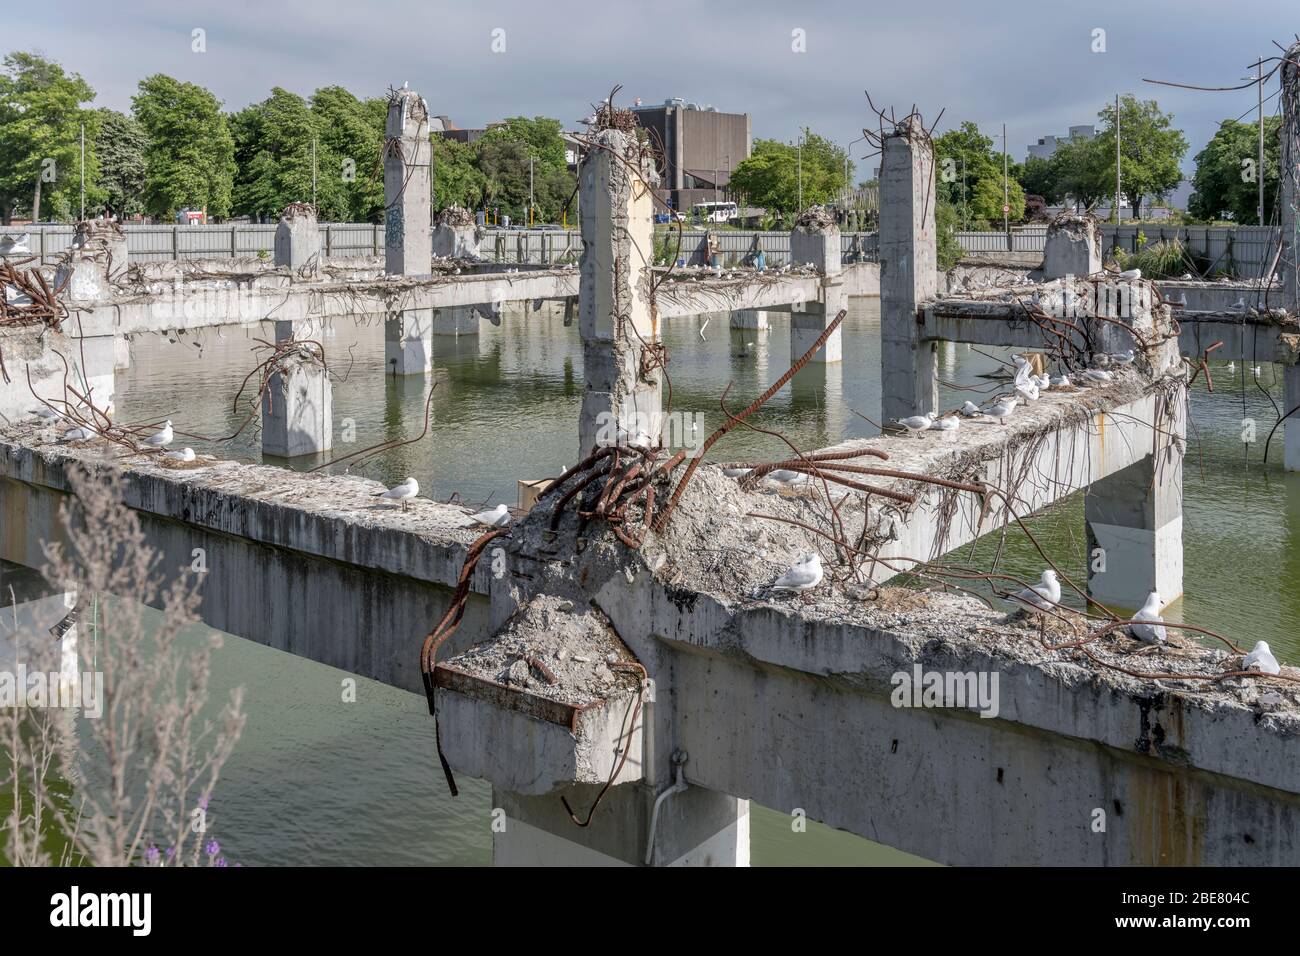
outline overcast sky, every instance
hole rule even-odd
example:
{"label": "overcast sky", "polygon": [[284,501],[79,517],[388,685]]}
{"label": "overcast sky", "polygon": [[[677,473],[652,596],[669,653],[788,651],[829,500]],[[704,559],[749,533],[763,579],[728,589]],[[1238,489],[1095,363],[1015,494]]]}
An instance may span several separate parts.
{"label": "overcast sky", "polygon": [[[1272,55],[1300,29],[1300,7],[1292,0],[1135,0],[1074,3],[1057,9],[1051,0],[921,0],[917,2],[661,0],[636,6],[623,0],[451,3],[423,0],[378,4],[356,0],[185,0],[112,0],[8,4],[2,48],[39,51],[84,76],[98,92],[97,104],[127,110],[139,79],[157,71],[209,87],[232,110],[266,97],[273,85],[307,95],[319,86],[341,84],[359,95],[376,95],[407,80],[425,95],[432,110],[468,128],[511,115],[554,115],[571,128],[616,82],[623,85],[620,104],[679,96],[726,111],[751,113],[753,136],[793,140],[804,125],[845,145],[859,136],[868,119],[864,89],[878,102],[906,110],[915,101],[928,120],[945,107],[940,131],[970,118],[998,140],[1005,121],[1011,155],[1020,160],[1037,137],[1096,120],[1096,113],[1118,90],[1156,98],[1186,132],[1191,146],[1184,168],[1223,118],[1235,118],[1255,106],[1255,89],[1224,93],[1190,92],[1142,83],[1144,77],[1215,86],[1236,85],[1258,55]],[[206,53],[191,52],[193,30],[206,31]],[[792,51],[796,29],[803,32],[807,52]],[[1093,52],[1095,30],[1104,30],[1105,52]],[[503,32],[505,50],[492,52],[494,30]]]}

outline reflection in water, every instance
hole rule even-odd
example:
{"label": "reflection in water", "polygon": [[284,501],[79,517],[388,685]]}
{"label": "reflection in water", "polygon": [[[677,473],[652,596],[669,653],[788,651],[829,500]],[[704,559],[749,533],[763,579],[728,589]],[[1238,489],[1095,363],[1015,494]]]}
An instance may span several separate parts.
{"label": "reflection in water", "polygon": [[[341,703],[340,682],[347,674],[243,641],[229,640],[215,662],[213,700],[238,683],[249,689],[249,724],[213,803],[231,858],[248,863],[483,864],[490,860],[490,794],[486,785],[464,780],[460,799],[448,798],[437,765],[428,713],[421,698],[360,679],[357,704]],[[1214,396],[1195,386],[1185,479],[1185,598],[1170,612],[1248,643],[1265,638],[1285,660],[1300,661],[1300,590],[1292,586],[1300,565],[1300,476],[1281,473],[1279,439],[1275,439],[1268,470],[1261,469],[1262,441],[1281,393],[1280,371],[1265,365],[1261,385],[1220,375]],[[428,437],[355,468],[390,485],[411,474],[435,497],[515,502],[515,479],[554,475],[576,459],[582,362],[577,329],[542,313],[483,326],[481,335],[437,338],[433,423]],[[131,367],[118,376],[117,408],[125,421],[173,417],[178,430],[212,436],[230,433],[248,412],[230,406],[237,384],[252,366],[253,327],[170,343],[160,336],[134,340]],[[878,302],[855,299],[844,329],[844,363],[828,367],[809,365],[753,420],[808,449],[877,431],[853,410],[875,419],[880,411]],[[718,400],[729,380],[728,408],[741,409],[790,366],[787,320],[774,312],[770,333],[732,330],[716,315],[701,340],[699,319],[671,320],[667,330],[673,407],[702,415],[706,432],[724,421]],[[336,456],[384,440],[412,437],[421,431],[429,379],[384,375],[382,322],[338,320],[323,335],[335,382]],[[803,834],[792,832],[787,808],[755,809],[751,827],[755,863],[897,862],[911,857],[814,824]],[[1030,523],[1036,536],[1081,580],[1086,548],[1081,497],[1075,496]],[[998,363],[965,345],[945,345],[938,356],[943,381],[978,384]],[[719,461],[786,454],[780,439],[737,428],[712,453]],[[1003,566],[1012,574],[1036,578],[1043,562],[1018,532],[1009,533]],[[258,438],[250,428],[228,448],[186,439],[196,450],[259,461]],[[959,557],[987,567],[997,543],[989,537],[964,549]],[[1262,422],[1259,445],[1242,446],[1240,422],[1247,416]],[[945,408],[985,396],[940,389]],[[355,445],[338,442],[347,419],[356,430]]]}

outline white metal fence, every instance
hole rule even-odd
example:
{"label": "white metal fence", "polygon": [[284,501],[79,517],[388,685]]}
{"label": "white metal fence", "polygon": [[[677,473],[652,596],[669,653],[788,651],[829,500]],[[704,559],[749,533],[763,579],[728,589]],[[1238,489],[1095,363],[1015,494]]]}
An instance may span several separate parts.
{"label": "white metal fence", "polygon": [[[1188,262],[1188,272],[1213,276],[1219,274],[1240,278],[1258,278],[1273,260],[1280,234],[1276,228],[1253,226],[1227,227],[1206,227],[1144,223],[1118,226],[1104,223],[1100,225],[1104,256],[1117,249],[1132,253],[1162,241],[1178,240],[1183,243],[1195,262]],[[967,253],[995,256],[998,252],[1041,253],[1044,247],[1047,229],[1043,226],[1013,229],[1009,240],[1007,232],[957,232],[958,242]]]}
{"label": "white metal fence", "polygon": [[[234,224],[195,226],[128,225],[124,227],[132,261],[162,261],[182,259],[211,259],[273,255],[276,224]],[[499,263],[554,264],[579,261],[582,245],[578,230],[512,230],[487,229],[479,250],[484,257]],[[789,232],[716,230],[724,266],[731,266],[749,260],[761,249],[768,264],[776,267],[788,262],[790,253]],[[369,224],[321,224],[321,248],[326,257],[378,255],[383,253],[383,227]],[[27,248],[42,264],[53,263],[69,249],[75,233],[71,225],[0,229],[0,235],[28,235]],[[689,264],[702,264],[707,257],[706,230],[685,230],[678,250],[676,231],[660,230],[655,233],[655,252],[662,258],[674,252]],[[844,233],[841,238],[844,261],[875,261],[877,250],[875,233]]]}
{"label": "white metal fence", "polygon": [[[161,261],[183,259],[227,258],[242,256],[273,255],[276,224],[232,224],[197,226],[137,225],[126,224],[124,228],[130,257],[136,261]],[[320,225],[322,249],[327,257],[377,255],[383,251],[383,226],[344,223]],[[28,236],[29,255],[38,257],[42,264],[53,263],[69,249],[75,235],[72,225],[0,227],[0,236]]]}
{"label": "white metal fence", "polygon": [[[1132,252],[1162,240],[1180,239],[1209,275],[1219,274],[1256,279],[1272,260],[1279,231],[1270,227],[1206,227],[1146,224],[1101,225],[1105,253],[1117,248]],[[135,262],[273,255],[275,224],[226,224],[201,226],[125,225],[130,256]],[[497,263],[549,264],[579,261],[582,245],[577,230],[487,230],[484,236],[480,254]],[[790,260],[789,233],[717,229],[716,234],[725,267],[751,261],[760,248],[768,264],[779,267]],[[999,253],[1041,253],[1045,244],[1046,226],[1014,228],[1010,235],[1000,231],[956,233],[957,241],[966,252],[994,256]],[[383,254],[383,226],[344,223],[320,225],[322,252],[330,258]],[[28,235],[27,249],[44,264],[51,263],[68,250],[73,238],[72,225],[0,228],[0,236]],[[657,230],[654,253],[662,261],[675,254],[687,264],[703,264],[707,258],[706,230],[684,230],[679,250],[675,230]],[[878,246],[876,233],[845,233],[840,237],[845,262],[877,260]]]}
{"label": "white metal fence", "polygon": [[1164,240],[1180,240],[1197,262],[1188,264],[1188,271],[1194,274],[1201,272],[1210,277],[1220,274],[1243,279],[1258,278],[1271,265],[1280,237],[1280,229],[1266,226],[1209,227],[1146,224],[1102,225],[1103,250],[1106,254],[1116,247],[1130,253]]}

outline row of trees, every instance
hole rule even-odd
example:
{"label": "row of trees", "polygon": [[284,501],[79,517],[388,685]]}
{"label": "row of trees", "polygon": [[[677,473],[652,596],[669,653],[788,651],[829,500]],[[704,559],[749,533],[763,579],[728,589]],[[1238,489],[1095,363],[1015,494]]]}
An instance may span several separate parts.
{"label": "row of trees", "polygon": [[[1183,133],[1172,125],[1173,117],[1161,111],[1155,100],[1141,100],[1128,94],[1121,98],[1119,108],[1119,157],[1121,188],[1132,204],[1134,216],[1139,218],[1148,199],[1162,197],[1178,186],[1182,179],[1181,162],[1189,146]],[[1027,191],[1043,197],[1049,203],[1065,202],[1068,198],[1089,206],[1114,195],[1116,180],[1116,107],[1109,103],[1099,114],[1102,129],[1091,139],[1077,138],[1060,145],[1049,160],[1031,156],[1020,169],[1020,180]]]}
{"label": "row of trees", "polygon": [[[383,98],[361,99],[338,85],[319,89],[309,99],[276,87],[267,99],[230,114],[208,89],[161,74],[141,80],[129,114],[90,107],[96,93],[83,78],[38,55],[18,51],[5,57],[0,82],[0,214],[7,223],[14,214],[27,213],[33,220],[74,218],[81,210],[83,128],[86,214],[126,216],[142,213],[169,220],[182,208],[205,209],[211,218],[273,216],[289,202],[315,200],[323,220],[378,222],[383,210],[382,158],[387,101]],[[573,195],[576,180],[567,167],[559,120],[517,117],[495,126],[473,145],[432,137],[434,206],[492,207],[518,220],[526,219],[530,182],[538,220],[556,220]]]}
{"label": "row of trees", "polygon": [[748,204],[765,208],[770,218],[785,219],[799,212],[801,200],[804,208],[816,204],[826,204],[837,198],[850,180],[852,167],[845,149],[808,129],[804,129],[799,144],[795,145],[776,140],[764,139],[755,140],[749,157],[738,163],[730,175],[730,191]]}

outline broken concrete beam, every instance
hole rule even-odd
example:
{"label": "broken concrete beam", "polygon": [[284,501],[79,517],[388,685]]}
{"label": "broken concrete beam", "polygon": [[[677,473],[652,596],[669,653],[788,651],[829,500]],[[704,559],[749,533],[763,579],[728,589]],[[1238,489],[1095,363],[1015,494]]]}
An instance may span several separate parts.
{"label": "broken concrete beam", "polygon": [[1096,220],[1090,215],[1077,215],[1070,213],[1062,213],[1049,224],[1045,241],[1042,274],[1043,279],[1052,279],[1074,276],[1086,277],[1100,271],[1102,267],[1100,232]]}
{"label": "broken concrete beam", "polygon": [[314,274],[318,271],[320,263],[320,236],[316,209],[308,203],[291,203],[282,210],[276,230],[274,242],[274,263],[276,267],[286,267],[295,273]]}
{"label": "broken concrete beam", "polygon": [[598,611],[543,593],[519,608],[491,638],[438,665],[435,675],[436,701],[445,755],[456,771],[491,780],[495,786],[523,794],[544,794],[571,784],[604,784],[616,770],[618,783],[642,779],[641,708],[646,702],[642,667]]}
{"label": "broken concrete beam", "polygon": [[880,230],[882,407],[884,421],[937,411],[937,368],[934,344],[921,340],[917,314],[922,304],[938,295],[935,219],[935,184],[933,151],[929,137],[918,118],[901,123],[884,140],[880,181]]}

